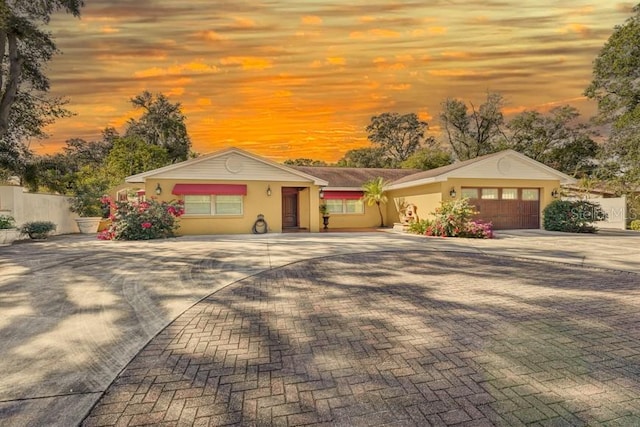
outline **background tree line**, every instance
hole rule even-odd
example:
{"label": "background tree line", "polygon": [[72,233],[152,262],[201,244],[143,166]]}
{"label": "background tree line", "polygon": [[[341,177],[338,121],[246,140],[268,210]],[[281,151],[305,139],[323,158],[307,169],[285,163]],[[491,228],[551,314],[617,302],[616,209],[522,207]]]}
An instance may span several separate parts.
{"label": "background tree line", "polygon": [[[510,148],[572,176],[604,183],[618,193],[633,197],[640,186],[640,84],[640,5],[636,5],[629,19],[617,27],[593,62],[593,79],[584,94],[597,102],[598,114],[589,124],[580,119],[578,109],[568,105],[557,107],[547,112],[523,111],[507,121],[504,116],[505,100],[500,93],[490,92],[479,106],[459,98],[449,98],[442,101],[439,121],[442,129],[439,139],[426,135],[429,125],[414,113],[404,114],[386,112],[372,117],[366,129],[371,146],[348,151],[335,165],[347,167],[395,167],[429,169]],[[154,95],[146,91],[130,100],[142,113],[141,118],[129,120],[122,135],[112,128],[107,128],[99,141],[70,140],[59,154],[35,156],[29,148],[30,140],[47,137],[43,129],[57,118],[72,115],[65,107],[65,100],[48,96],[49,82],[44,71],[47,63],[58,51],[50,34],[43,29],[54,12],[60,11],[79,16],[83,0],[42,0],[36,2],[18,1],[0,2],[0,178],[15,174],[31,189],[41,188],[65,194],[77,192],[84,185],[104,186],[120,182],[126,176],[189,158],[191,146],[180,104],[171,102],[162,94]],[[607,129],[608,136],[600,143],[595,142],[594,124]],[[322,161],[310,159],[292,159],[286,164],[324,165]]]}

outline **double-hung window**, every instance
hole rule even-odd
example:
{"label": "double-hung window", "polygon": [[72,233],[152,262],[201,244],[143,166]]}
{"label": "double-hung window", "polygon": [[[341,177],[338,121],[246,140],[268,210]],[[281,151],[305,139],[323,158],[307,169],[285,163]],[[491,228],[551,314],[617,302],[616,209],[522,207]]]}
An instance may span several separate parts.
{"label": "double-hung window", "polygon": [[185,215],[211,215],[215,216],[234,215],[243,215],[243,196],[239,195],[184,195]]}
{"label": "double-hung window", "polygon": [[329,213],[336,214],[360,214],[364,213],[364,205],[362,200],[348,199],[330,199],[325,201]]}

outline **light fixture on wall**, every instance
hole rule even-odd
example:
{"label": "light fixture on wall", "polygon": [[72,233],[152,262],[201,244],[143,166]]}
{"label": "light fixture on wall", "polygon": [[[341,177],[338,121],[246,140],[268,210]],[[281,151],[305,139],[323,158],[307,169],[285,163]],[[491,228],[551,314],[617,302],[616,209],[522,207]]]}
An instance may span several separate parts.
{"label": "light fixture on wall", "polygon": [[320,187],[319,193],[319,197],[320,199],[324,199],[324,192],[323,187]]}
{"label": "light fixture on wall", "polygon": [[162,189],[160,183],[158,183],[155,190],[155,194],[158,195],[158,196],[162,194]]}
{"label": "light fixture on wall", "polygon": [[270,196],[272,195],[272,191],[269,184],[266,191],[267,196],[271,197]]}
{"label": "light fixture on wall", "polygon": [[553,198],[557,198],[559,196],[559,192],[558,192],[557,188],[554,188],[551,193],[551,195]]}
{"label": "light fixture on wall", "polygon": [[450,197],[455,198],[457,194],[455,189],[456,188],[452,187],[449,193]]}

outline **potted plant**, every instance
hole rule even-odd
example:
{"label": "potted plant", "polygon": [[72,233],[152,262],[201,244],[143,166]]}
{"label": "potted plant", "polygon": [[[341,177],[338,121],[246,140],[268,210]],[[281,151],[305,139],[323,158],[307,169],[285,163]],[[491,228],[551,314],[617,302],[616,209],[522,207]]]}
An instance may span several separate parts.
{"label": "potted plant", "polygon": [[329,220],[330,214],[327,206],[326,203],[322,203],[319,207],[319,209],[323,219],[323,229],[326,230],[328,229]]}
{"label": "potted plant", "polygon": [[10,244],[14,241],[18,239],[20,232],[15,225],[15,221],[13,217],[9,215],[0,215],[0,244]]}
{"label": "potted plant", "polygon": [[49,221],[34,221],[32,222],[28,222],[22,225],[20,232],[23,234],[27,234],[31,239],[35,239],[39,240],[46,239],[50,234],[50,233],[56,229],[56,225]]}
{"label": "potted plant", "polygon": [[81,233],[97,233],[101,221],[104,215],[104,205],[102,197],[108,187],[106,181],[99,176],[93,175],[89,170],[81,170],[75,183],[74,191],[75,195],[69,199],[71,211],[78,214],[81,218],[76,218],[76,222]]}

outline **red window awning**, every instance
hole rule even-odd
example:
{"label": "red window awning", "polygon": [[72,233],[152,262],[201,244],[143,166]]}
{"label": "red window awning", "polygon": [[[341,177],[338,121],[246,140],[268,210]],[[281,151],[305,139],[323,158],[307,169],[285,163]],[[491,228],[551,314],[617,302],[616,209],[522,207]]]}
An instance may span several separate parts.
{"label": "red window awning", "polygon": [[172,194],[177,195],[247,195],[247,186],[239,184],[175,184],[172,191]]}
{"label": "red window awning", "polygon": [[363,191],[338,191],[324,190],[324,199],[340,199],[355,200],[360,199],[363,195]]}

